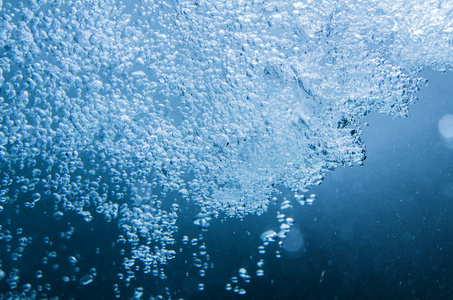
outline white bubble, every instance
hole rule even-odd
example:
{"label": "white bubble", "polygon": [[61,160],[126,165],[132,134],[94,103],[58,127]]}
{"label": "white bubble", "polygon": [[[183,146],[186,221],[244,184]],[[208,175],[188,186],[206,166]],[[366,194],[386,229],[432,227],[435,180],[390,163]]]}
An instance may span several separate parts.
{"label": "white bubble", "polygon": [[278,222],[283,222],[285,217],[285,215],[279,212],[277,214],[277,218]]}
{"label": "white bubble", "polygon": [[445,138],[449,139],[453,138],[453,115],[449,114],[445,114],[439,121],[438,124],[438,128],[441,135]]}
{"label": "white bubble", "polygon": [[207,250],[205,244],[202,244],[199,249],[199,253],[202,257],[203,256],[207,254]]}
{"label": "white bubble", "polygon": [[171,209],[172,207],[172,211],[177,212],[179,208],[179,205],[177,203],[173,203]]}
{"label": "white bubble", "polygon": [[60,211],[56,211],[53,213],[53,217],[57,220],[59,220],[63,218],[64,214],[64,213]]}
{"label": "white bubble", "polygon": [[291,226],[294,225],[295,221],[293,218],[289,217],[287,218],[286,219],[287,224]]}
{"label": "white bubble", "polygon": [[238,272],[240,277],[244,279],[248,278],[249,277],[247,273],[247,270],[244,268],[240,268]]}
{"label": "white bubble", "polygon": [[453,149],[453,115],[449,114],[445,114],[439,121],[438,126],[440,135],[443,143],[447,148],[452,149]]}
{"label": "white bubble", "polygon": [[288,209],[292,207],[291,202],[288,200],[284,200],[281,206],[281,210],[283,210]]}
{"label": "white bubble", "polygon": [[264,261],[262,258],[257,264],[258,267],[261,268],[264,266]]}
{"label": "white bubble", "polygon": [[264,242],[272,242],[276,241],[277,235],[277,233],[273,230],[268,230],[264,232],[260,235],[261,240]]}
{"label": "white bubble", "polygon": [[91,275],[87,275],[83,277],[79,280],[79,283],[82,285],[87,285],[93,282],[94,281],[94,277]]}

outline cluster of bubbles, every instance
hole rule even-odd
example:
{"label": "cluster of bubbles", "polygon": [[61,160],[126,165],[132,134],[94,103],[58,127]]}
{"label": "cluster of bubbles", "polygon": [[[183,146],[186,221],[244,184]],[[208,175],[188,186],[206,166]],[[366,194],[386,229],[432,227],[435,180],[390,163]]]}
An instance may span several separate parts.
{"label": "cluster of bubbles", "polygon": [[[365,158],[365,149],[360,139],[360,118],[372,111],[404,117],[423,80],[416,75],[424,66],[443,71],[453,68],[453,3],[449,1],[337,1],[149,0],[124,1],[112,0],[0,0],[0,216],[7,205],[20,216],[22,209],[40,209],[59,221],[74,212],[87,222],[100,219],[117,224],[122,232],[116,243],[129,245],[130,251],[124,253],[122,278],[128,284],[138,270],[166,279],[163,266],[176,255],[175,247],[179,207],[190,200],[201,208],[193,223],[207,231],[211,220],[221,214],[238,217],[265,212],[272,196],[283,186],[295,191],[298,202],[311,204],[315,198],[300,196],[322,181],[325,173],[341,166],[361,164]],[[34,243],[31,233],[18,233],[6,220],[0,236],[12,260],[20,260],[28,244]],[[263,246],[290,232],[293,220],[283,215],[279,231],[264,234]],[[12,291],[20,284],[20,269],[0,272]],[[62,281],[76,281],[87,286],[97,277],[94,270],[78,277],[65,277]],[[209,268],[209,256],[201,254],[203,243],[193,263],[201,261],[200,275]],[[31,288],[24,285],[24,293],[50,292],[50,284]],[[247,270],[239,269],[238,277],[249,281]],[[141,297],[144,288],[136,288],[136,299]],[[72,234],[69,228],[60,238],[70,238]]]}
{"label": "cluster of bubbles", "polygon": [[[292,202],[284,197],[280,207],[276,214],[276,225],[273,226],[279,228],[278,232],[272,229],[264,231],[260,236],[262,243],[257,250],[258,255],[255,256],[256,266],[253,273],[249,273],[245,266],[237,270],[237,274],[231,277],[225,288],[227,291],[231,291],[240,295],[245,295],[247,290],[246,285],[250,282],[253,277],[257,278],[265,276],[265,260],[266,248],[273,243],[277,243],[277,250],[275,250],[275,258],[282,258],[282,250],[284,249],[291,252],[295,250],[284,246],[287,239],[287,234],[291,232],[295,224],[295,220],[290,215],[294,214],[293,209]],[[299,238],[299,246],[295,251],[303,251],[303,239],[301,235]],[[270,200],[276,205],[278,205],[278,201],[277,197],[274,197]],[[312,204],[315,197],[315,195],[311,194],[309,199],[311,199],[310,205]],[[305,205],[300,201],[298,202],[302,205]]]}
{"label": "cluster of bubbles", "polygon": [[[204,240],[203,234],[199,234],[197,238],[193,238],[189,240],[189,236],[184,236],[182,240],[183,245],[188,245],[192,248],[188,251],[192,252],[192,256],[190,261],[185,261],[186,265],[188,263],[195,267],[195,270],[199,277],[199,282],[196,288],[200,291],[203,291],[205,288],[205,283],[203,282],[207,273],[210,269],[214,269],[214,263],[212,262],[205,243]],[[189,272],[186,272],[186,276],[189,277]],[[183,250],[181,247],[181,253]]]}

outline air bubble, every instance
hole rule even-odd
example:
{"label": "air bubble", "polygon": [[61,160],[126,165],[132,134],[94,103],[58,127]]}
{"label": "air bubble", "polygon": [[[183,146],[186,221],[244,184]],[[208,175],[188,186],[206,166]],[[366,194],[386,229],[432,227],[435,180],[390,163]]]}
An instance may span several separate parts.
{"label": "air bubble", "polygon": [[295,221],[293,218],[289,217],[285,219],[286,223],[291,226],[294,225]]}
{"label": "air bubble", "polygon": [[144,292],[144,288],[142,287],[137,287],[134,292],[134,294],[133,298],[136,299],[140,299],[142,296]]}
{"label": "air bubble", "polygon": [[205,244],[204,244],[200,246],[199,250],[199,254],[203,256],[207,254],[207,252]]}
{"label": "air bubble", "polygon": [[69,256],[71,257],[68,257],[69,262],[73,265],[75,265],[77,262],[77,258],[73,256]]}
{"label": "air bubble", "polygon": [[52,215],[54,219],[59,220],[63,218],[64,214],[64,213],[60,211],[57,211],[52,214]]}
{"label": "air bubble", "polygon": [[263,242],[272,242],[276,241],[277,236],[278,237],[277,233],[273,230],[268,230],[264,232],[260,235],[260,237]]}
{"label": "air bubble", "polygon": [[284,200],[280,208],[282,210],[284,210],[292,208],[291,202],[288,200]]}
{"label": "air bubble", "polygon": [[200,213],[194,218],[193,223],[194,224],[198,226],[202,229],[207,229],[210,227],[210,223],[209,223],[212,218],[212,214],[210,213]]}
{"label": "air bubble", "polygon": [[257,266],[260,268],[262,268],[264,265],[264,261],[262,258],[261,260],[257,262]]}
{"label": "air bubble", "polygon": [[86,275],[80,279],[79,282],[82,285],[87,285],[93,282],[94,281],[94,277],[91,275]]}
{"label": "air bubble", "polygon": [[452,139],[453,137],[453,115],[449,114],[446,114],[439,120],[438,125],[439,131],[442,136],[447,139]]}
{"label": "air bubble", "polygon": [[201,266],[203,265],[201,260],[199,259],[194,259],[194,262],[193,263],[195,267],[199,268],[203,267]]}
{"label": "air bubble", "polygon": [[25,283],[22,287],[22,291],[25,292],[25,293],[30,291],[32,287],[32,285],[28,283],[26,285]]}
{"label": "air bubble", "polygon": [[39,193],[35,193],[31,196],[31,200],[34,202],[38,202],[41,198],[41,195]]}

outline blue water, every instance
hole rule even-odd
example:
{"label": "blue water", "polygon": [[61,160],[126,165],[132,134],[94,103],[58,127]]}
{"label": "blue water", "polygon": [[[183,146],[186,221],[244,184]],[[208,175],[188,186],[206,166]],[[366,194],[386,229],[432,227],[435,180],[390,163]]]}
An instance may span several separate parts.
{"label": "blue water", "polygon": [[[260,256],[257,251],[260,241],[259,236],[264,230],[278,227],[275,215],[278,205],[271,205],[268,213],[259,217],[251,216],[242,221],[234,219],[216,220],[203,235],[215,269],[207,271],[205,292],[198,292],[198,278],[185,277],[185,272],[197,272],[190,264],[194,247],[183,246],[184,251],[165,266],[168,279],[161,281],[150,275],[137,274],[130,287],[120,286],[124,298],[132,296],[136,286],[143,287],[146,295],[165,294],[164,287],[170,287],[172,295],[192,299],[212,298],[221,299],[418,299],[450,299],[452,291],[452,236],[451,229],[453,186],[451,178],[452,151],[443,143],[438,130],[438,120],[445,114],[453,112],[451,86],[453,82],[451,73],[442,74],[425,72],[430,84],[420,92],[421,99],[411,107],[409,118],[399,119],[372,114],[365,119],[369,124],[363,137],[367,147],[367,158],[364,165],[339,169],[328,175],[322,184],[312,191],[318,195],[312,206],[294,204],[292,214],[303,237],[302,250],[294,253],[282,250],[282,258],[276,258],[274,253],[279,247],[271,247],[263,257],[266,261],[264,278],[255,278],[246,285],[247,294],[242,296],[226,291],[225,286],[241,267],[255,269],[254,264]],[[19,227],[33,236],[33,244],[25,248],[24,255],[18,262],[11,262],[6,246],[17,247],[15,240],[11,243],[2,242],[2,258],[4,271],[14,266],[20,270],[21,283],[29,283],[35,286],[50,282],[52,290],[44,293],[64,299],[112,299],[113,285],[118,282],[117,272],[121,272],[119,247],[115,242],[119,233],[116,227],[97,220],[87,223],[74,214],[69,214],[57,221],[48,213],[20,208],[18,214],[14,205],[5,206],[2,215],[2,230]],[[191,223],[196,210],[188,204],[182,211],[180,220],[187,235],[196,236],[201,232]],[[98,274],[93,282],[85,286],[80,285],[78,279],[74,282],[62,282],[62,277],[69,274],[86,275],[93,266]],[[77,255],[80,271],[75,273],[67,257]],[[43,264],[42,257],[50,250],[57,250],[58,256]],[[77,228],[70,239],[60,239],[60,232],[66,232],[71,226]],[[45,281],[36,277],[36,270],[42,270],[47,277]],[[2,291],[11,290],[4,279],[0,282]],[[52,246],[43,242],[45,236],[51,237]],[[319,282],[323,270],[325,275],[323,282]],[[60,265],[57,270],[52,269],[55,264]]]}
{"label": "blue water", "polygon": [[[294,206],[293,213],[298,228],[302,233],[304,244],[302,253],[296,255],[284,250],[282,258],[276,259],[270,252],[267,264],[265,279],[251,282],[247,289],[248,299],[450,299],[452,292],[452,243],[451,220],[453,212],[450,202],[453,196],[452,172],[453,158],[451,151],[442,140],[438,127],[439,119],[453,111],[451,87],[453,83],[452,73],[439,74],[429,70],[422,74],[429,80],[428,87],[422,88],[419,101],[410,108],[410,118],[399,119],[378,115],[369,115],[365,120],[370,124],[363,136],[367,149],[367,159],[362,167],[341,168],[329,174],[322,184],[312,190],[318,196],[312,206]],[[272,212],[262,220],[251,218],[234,229],[238,232],[273,223]],[[230,295],[220,291],[222,285],[211,288],[211,297],[229,299]],[[229,256],[224,259],[243,265],[243,258]],[[231,240],[221,248],[235,247],[236,243]],[[324,281],[319,281],[324,270]],[[242,250],[233,248],[238,254]],[[275,206],[271,206],[271,211],[275,211]]]}
{"label": "blue water", "polygon": [[352,1],[347,3],[298,1],[192,1],[40,0],[0,2],[0,299],[451,299],[452,273],[451,225],[453,126],[453,82],[452,3],[446,1],[435,4],[415,1]]}
{"label": "blue water", "polygon": [[[370,125],[363,137],[367,148],[367,159],[363,167],[339,169],[329,175],[321,185],[315,189],[319,200],[308,210],[300,209],[296,215],[305,223],[307,249],[319,254],[313,262],[310,257],[304,257],[306,263],[321,270],[326,270],[324,283],[308,287],[312,298],[332,299],[336,296],[340,299],[447,299],[451,297],[452,234],[450,230],[452,186],[451,180],[452,152],[442,140],[438,127],[439,119],[453,111],[451,87],[453,78],[451,74],[437,74],[426,71],[426,76],[429,80],[429,86],[420,92],[421,100],[410,109],[410,117],[406,119],[396,119],[375,115],[365,118]],[[326,268],[325,263],[330,260],[333,264]],[[293,266],[294,277],[298,273]],[[291,294],[285,294],[289,299]]]}

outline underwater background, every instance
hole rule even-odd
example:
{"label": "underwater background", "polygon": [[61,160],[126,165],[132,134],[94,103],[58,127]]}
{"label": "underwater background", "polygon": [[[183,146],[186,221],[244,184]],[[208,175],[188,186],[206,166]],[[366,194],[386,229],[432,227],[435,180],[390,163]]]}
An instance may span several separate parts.
{"label": "underwater background", "polygon": [[452,243],[453,155],[453,3],[449,1],[289,1],[95,0],[0,0],[0,299],[451,299],[453,286]]}

